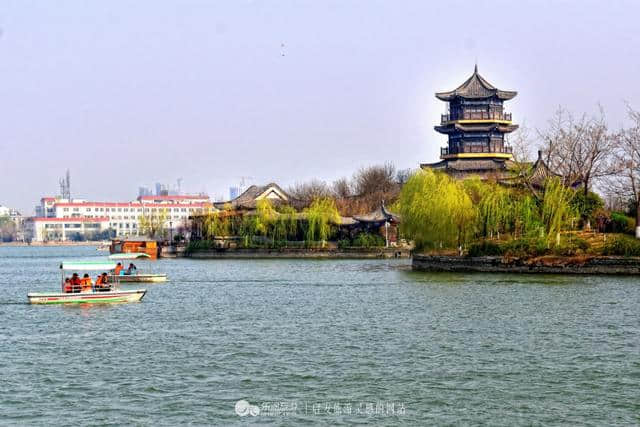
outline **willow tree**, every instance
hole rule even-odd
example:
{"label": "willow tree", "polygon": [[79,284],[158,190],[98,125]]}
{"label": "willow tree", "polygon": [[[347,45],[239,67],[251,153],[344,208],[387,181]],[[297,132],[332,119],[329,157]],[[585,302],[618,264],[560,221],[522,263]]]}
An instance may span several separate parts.
{"label": "willow tree", "polygon": [[476,209],[476,225],[477,233],[484,237],[491,237],[511,230],[514,221],[513,214],[513,198],[512,191],[494,183],[483,182],[478,178],[474,178],[463,181],[463,186]]}
{"label": "willow tree", "polygon": [[472,234],[475,216],[472,200],[465,190],[462,182],[453,179],[442,173],[429,170],[422,170],[410,177],[400,193],[400,212],[403,219],[401,227],[403,233],[414,241],[418,249],[423,249],[429,247],[448,247],[459,246],[468,241]]}
{"label": "willow tree", "polygon": [[244,246],[248,248],[251,238],[255,236],[258,231],[257,222],[257,216],[244,214],[238,225],[238,235],[243,238]]}
{"label": "willow tree", "polygon": [[274,239],[284,241],[289,240],[289,238],[294,238],[297,234],[297,225],[296,210],[290,206],[284,206],[279,210],[279,214],[273,228],[274,228]]}
{"label": "willow tree", "polygon": [[555,177],[546,180],[544,194],[541,209],[541,220],[548,239],[557,238],[562,230],[566,229],[570,222],[575,216],[570,204],[572,198],[574,193],[572,189],[562,184],[560,178]]}
{"label": "willow tree", "polygon": [[231,229],[229,217],[227,212],[223,211],[221,212],[215,212],[207,214],[204,219],[203,224],[203,229],[204,233],[207,238],[212,238],[218,236],[227,236],[231,234]]}
{"label": "willow tree", "polygon": [[[151,237],[164,237],[166,232],[165,228],[165,224],[168,219],[166,208],[159,208],[156,212],[154,207],[153,210],[148,214],[145,212],[138,220],[138,230],[143,235],[147,235]],[[145,208],[146,211],[149,208]]]}
{"label": "willow tree", "polygon": [[277,218],[277,213],[269,199],[261,199],[257,201],[256,208],[256,213],[255,217],[256,221],[255,225],[256,231],[266,237],[269,233],[273,226]]}
{"label": "willow tree", "polygon": [[533,195],[525,194],[517,197],[513,204],[513,222],[514,220],[513,230],[515,237],[532,236],[535,234],[539,234],[543,227],[540,216],[540,209],[538,205],[537,200]]}
{"label": "willow tree", "polygon": [[340,217],[334,200],[329,198],[319,198],[314,200],[310,206],[304,211],[308,225],[306,233],[306,239],[308,246],[315,242],[320,241],[323,247],[330,236],[332,229],[332,224],[340,223]]}

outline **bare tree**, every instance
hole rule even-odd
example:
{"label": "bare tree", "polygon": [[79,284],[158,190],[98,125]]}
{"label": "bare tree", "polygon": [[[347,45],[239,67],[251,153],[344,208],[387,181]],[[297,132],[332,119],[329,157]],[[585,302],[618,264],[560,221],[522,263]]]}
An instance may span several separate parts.
{"label": "bare tree", "polygon": [[336,198],[342,199],[350,197],[353,193],[352,184],[348,179],[343,177],[335,181],[332,186],[333,193]]}
{"label": "bare tree", "polygon": [[415,172],[411,169],[409,168],[407,169],[402,169],[397,171],[396,178],[396,182],[401,185],[404,185],[409,179],[413,174]]}
{"label": "bare tree", "polygon": [[635,230],[636,238],[640,238],[640,112],[628,107],[628,113],[632,123],[631,127],[623,130],[617,135],[617,148],[615,151],[615,156],[616,176],[608,181],[610,194],[625,197],[632,201],[636,209],[636,228]]}
{"label": "bare tree", "polygon": [[519,165],[523,165],[530,164],[532,160],[532,148],[533,146],[530,133],[530,129],[526,126],[526,123],[522,123],[516,131],[510,137],[509,142],[512,148],[512,153],[514,162]]}
{"label": "bare tree", "polygon": [[366,195],[381,192],[387,192],[392,190],[396,185],[396,168],[392,163],[388,162],[383,165],[378,165],[361,168],[354,176],[354,185],[356,194],[361,195]]}
{"label": "bare tree", "polygon": [[321,198],[332,197],[332,192],[328,185],[324,181],[316,179],[311,179],[313,180],[301,183],[296,183],[287,189],[288,193],[295,198],[310,204],[314,199]]}
{"label": "bare tree", "polygon": [[590,117],[584,115],[577,119],[560,107],[549,122],[548,128],[538,133],[543,141],[543,150],[547,165],[555,172],[561,175],[566,185],[571,185],[577,182],[581,183],[585,194],[589,191],[598,180],[613,175],[616,171],[612,160],[615,147],[615,135],[609,132],[604,113],[600,106],[599,116]]}

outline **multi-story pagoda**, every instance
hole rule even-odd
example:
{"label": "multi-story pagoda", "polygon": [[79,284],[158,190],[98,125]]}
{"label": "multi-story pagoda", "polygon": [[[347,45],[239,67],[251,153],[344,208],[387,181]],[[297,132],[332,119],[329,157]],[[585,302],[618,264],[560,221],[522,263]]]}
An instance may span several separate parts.
{"label": "multi-story pagoda", "polygon": [[505,135],[517,129],[517,125],[513,124],[511,114],[504,111],[504,102],[515,97],[517,92],[497,89],[478,74],[477,64],[473,73],[463,84],[453,91],[436,93],[437,98],[448,103],[448,112],[442,115],[440,125],[435,126],[435,131],[448,135],[448,146],[441,148],[440,162],[428,164],[421,164],[421,168],[430,168],[442,170],[456,177],[478,176],[485,179],[492,178],[499,180],[508,178],[512,162],[512,148],[506,144]]}

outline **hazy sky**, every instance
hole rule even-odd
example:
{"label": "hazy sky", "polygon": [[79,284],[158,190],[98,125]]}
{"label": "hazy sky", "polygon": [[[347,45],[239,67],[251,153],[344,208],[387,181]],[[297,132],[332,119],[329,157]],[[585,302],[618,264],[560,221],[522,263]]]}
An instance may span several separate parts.
{"label": "hazy sky", "polygon": [[58,194],[58,180],[68,167],[71,171],[73,196],[97,200],[128,200],[136,198],[138,186],[159,181],[171,183],[182,176],[184,190],[224,197],[241,176],[252,176],[254,183],[278,182],[284,186],[315,177],[329,181],[351,174],[360,166],[392,161],[400,168],[417,167],[418,163],[436,161],[445,139],[432,129],[445,107],[433,92],[454,89],[470,75],[477,58],[480,73],[500,89],[517,90],[519,95],[507,104],[516,122],[541,128],[560,103],[575,112],[593,112],[600,101],[612,125],[619,126],[625,121],[625,100],[640,109],[640,1],[392,1],[54,1],[0,0],[0,204],[17,207],[30,214],[41,196]]}

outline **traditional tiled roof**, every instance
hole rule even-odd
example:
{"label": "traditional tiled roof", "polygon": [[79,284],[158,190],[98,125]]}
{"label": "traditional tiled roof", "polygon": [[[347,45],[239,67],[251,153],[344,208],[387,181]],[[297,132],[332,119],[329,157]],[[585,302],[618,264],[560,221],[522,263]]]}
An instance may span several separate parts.
{"label": "traditional tiled roof", "polygon": [[509,133],[515,131],[518,127],[518,125],[512,124],[506,125],[498,123],[494,123],[475,125],[467,125],[455,123],[456,124],[452,124],[441,126],[434,126],[435,130],[441,133],[447,134],[459,131],[466,132],[485,132],[498,131],[502,133]]}
{"label": "traditional tiled roof", "polygon": [[224,208],[226,205],[230,205],[234,209],[252,209],[256,208],[258,199],[268,199],[277,204],[288,203],[296,206],[298,201],[287,194],[281,187],[274,183],[270,183],[262,186],[253,185],[251,186],[236,198],[230,201],[224,202],[217,202],[213,204],[220,209]]}
{"label": "traditional tiled roof", "polygon": [[421,167],[428,167],[434,169],[459,171],[460,172],[486,171],[497,170],[507,170],[507,161],[504,159],[448,159],[436,163],[426,164],[421,164]]}
{"label": "traditional tiled roof", "polygon": [[480,99],[489,98],[495,96],[502,100],[508,100],[513,98],[517,95],[517,91],[504,91],[498,89],[492,85],[481,76],[480,77],[476,64],[473,75],[468,79],[459,87],[452,91],[435,93],[437,98],[444,101],[451,101],[457,97],[469,99]]}
{"label": "traditional tiled roof", "polygon": [[361,222],[369,222],[367,223],[376,222],[383,222],[387,221],[392,222],[399,222],[399,216],[390,212],[386,210],[386,209],[383,203],[379,208],[367,214],[359,215],[354,215],[353,217],[356,221]]}

